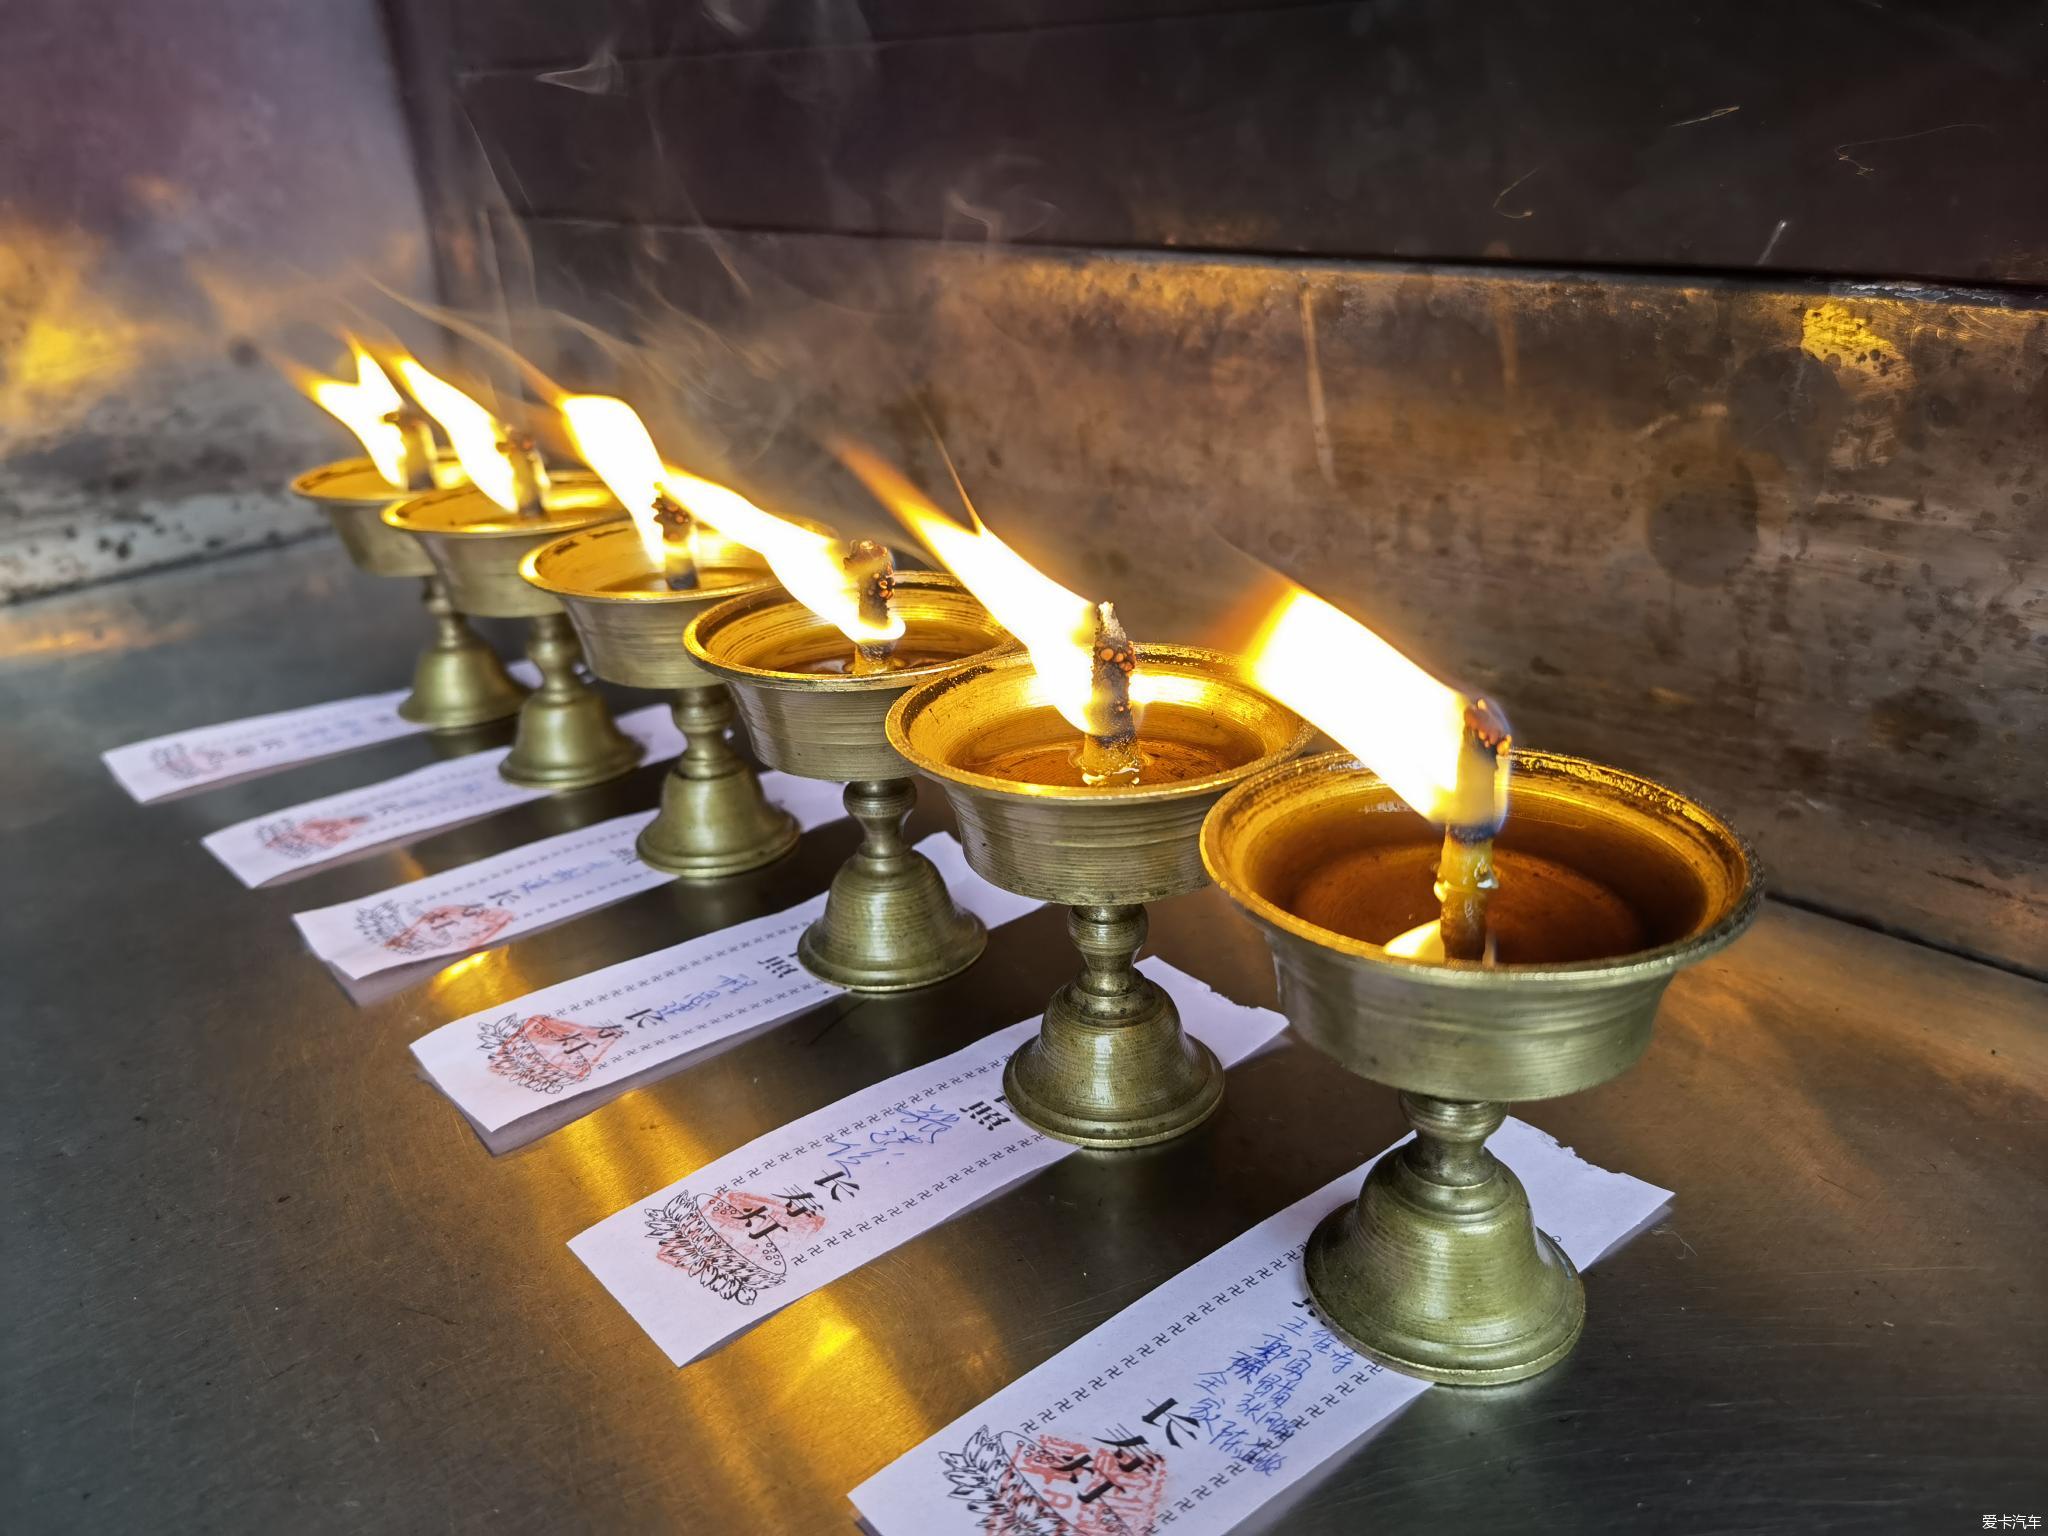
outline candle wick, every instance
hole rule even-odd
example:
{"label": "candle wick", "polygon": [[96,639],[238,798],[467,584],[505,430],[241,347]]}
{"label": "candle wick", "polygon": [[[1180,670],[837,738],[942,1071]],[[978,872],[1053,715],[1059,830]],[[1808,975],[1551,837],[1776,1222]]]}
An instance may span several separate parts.
{"label": "candle wick", "polygon": [[1096,606],[1090,643],[1091,663],[1090,694],[1086,711],[1087,725],[1076,759],[1084,784],[1136,784],[1141,774],[1141,760],[1129,691],[1136,664],[1135,648],[1117,616],[1113,603],[1104,601]]}
{"label": "candle wick", "polygon": [[496,446],[511,466],[515,506],[518,516],[537,519],[546,516],[545,499],[549,484],[548,476],[532,434],[520,428],[507,428]]}
{"label": "candle wick", "polygon": [[1447,828],[1440,855],[1435,892],[1440,905],[1439,931],[1446,960],[1485,961],[1491,948],[1487,917],[1488,900],[1498,884],[1494,869],[1492,833],[1486,832],[1475,837],[1458,828]]}
{"label": "candle wick", "polygon": [[1484,818],[1452,823],[1445,831],[1434,892],[1440,904],[1439,930],[1445,959],[1480,962],[1491,960],[1494,946],[1488,925],[1488,903],[1497,886],[1493,842],[1499,826],[1497,800],[1502,759],[1512,745],[1505,716],[1487,700],[1470,701],[1464,715],[1465,734],[1459,759],[1454,797],[1459,818]]}
{"label": "candle wick", "polygon": [[699,584],[698,571],[692,554],[691,541],[693,521],[689,511],[663,491],[658,491],[652,500],[653,519],[661,531],[665,581],[668,589],[678,591],[695,590]]}
{"label": "candle wick", "polygon": [[431,428],[424,414],[409,406],[403,404],[381,418],[397,430],[400,440],[400,481],[406,490],[424,490],[433,488],[434,447]]}
{"label": "candle wick", "polygon": [[[860,625],[871,631],[886,632],[894,628],[895,574],[892,551],[876,540],[860,538],[842,545],[841,561]],[[880,638],[855,638],[851,674],[856,676],[873,675],[894,670],[893,656],[899,637],[891,635]]]}

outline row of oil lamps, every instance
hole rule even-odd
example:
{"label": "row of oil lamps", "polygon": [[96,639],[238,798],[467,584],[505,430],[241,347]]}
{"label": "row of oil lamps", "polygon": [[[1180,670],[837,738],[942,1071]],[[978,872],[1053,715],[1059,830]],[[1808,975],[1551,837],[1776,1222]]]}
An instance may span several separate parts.
{"label": "row of oil lamps", "polygon": [[[1574,758],[1514,751],[1496,711],[1444,687],[1331,606],[1297,590],[1247,656],[1127,641],[1113,616],[1035,572],[989,532],[941,517],[877,463],[845,456],[955,575],[893,571],[885,550],[763,511],[731,491],[665,465],[630,407],[599,396],[557,399],[588,470],[548,471],[529,441],[408,358],[397,364],[411,400],[358,348],[358,382],[314,389],[372,453],[303,475],[294,488],[326,510],[357,566],[377,576],[423,577],[434,629],[402,713],[436,730],[519,716],[504,776],[525,785],[573,789],[627,772],[639,756],[578,669],[624,686],[669,690],[686,744],[637,847],[646,863],[687,880],[717,879],[773,862],[798,836],[727,741],[735,704],[759,759],[794,775],[838,781],[864,833],[798,951],[812,973],[856,992],[925,987],[972,964],[987,936],[901,834],[921,774],[945,791],[971,868],[1010,891],[1065,905],[1081,964],[1004,1074],[1012,1112],[1047,1135],[1098,1149],[1143,1146],[1188,1132],[1218,1107],[1224,1079],[1214,1055],[1184,1033],[1170,996],[1132,965],[1146,934],[1145,904],[1215,882],[1262,928],[1274,954],[1283,1011],[1304,1037],[1357,1073],[1397,1088],[1416,1139],[1375,1165],[1358,1198],[1320,1224],[1304,1260],[1320,1315],[1351,1346],[1399,1371],[1469,1386],[1518,1380],[1561,1360],[1583,1328],[1583,1286],[1568,1256],[1534,1225],[1521,1182],[1483,1146],[1510,1102],[1571,1093],[1614,1077],[1642,1054],[1664,988],[1677,970],[1728,943],[1754,915],[1761,882],[1743,839],[1703,807],[1651,782]],[[528,694],[468,627],[463,615],[529,619],[540,684]],[[1303,758],[1317,725],[1353,750]],[[440,451],[420,406],[443,425],[456,452]]]}

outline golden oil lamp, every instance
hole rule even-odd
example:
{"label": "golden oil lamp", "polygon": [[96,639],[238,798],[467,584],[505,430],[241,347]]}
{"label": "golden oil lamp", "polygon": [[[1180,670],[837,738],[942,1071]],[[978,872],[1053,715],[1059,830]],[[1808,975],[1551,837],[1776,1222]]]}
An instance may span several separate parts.
{"label": "golden oil lamp", "polygon": [[967,862],[983,878],[1020,894],[1065,905],[1083,969],[1051,996],[1038,1031],[1007,1063],[1003,1085],[1012,1113],[1045,1134],[1088,1147],[1138,1147],[1181,1135],[1206,1119],[1220,1103],[1224,1073],[1212,1051],[1186,1034],[1170,995],[1133,966],[1147,932],[1146,903],[1198,889],[1205,881],[1196,841],[1205,812],[1230,786],[1305,749],[1313,732],[1300,718],[1256,689],[1236,658],[1204,648],[1131,644],[1108,604],[1095,605],[1038,573],[985,528],[962,529],[890,470],[856,448],[841,447],[842,457],[1028,649],[959,667],[904,694],[888,713],[887,740],[920,773],[938,783],[955,813]]}
{"label": "golden oil lamp", "polygon": [[682,644],[682,632],[691,616],[730,597],[780,589],[762,556],[720,537],[685,513],[662,487],[668,473],[636,413],[621,400],[573,394],[556,400],[579,451],[632,516],[632,523],[614,522],[568,535],[528,552],[520,566],[524,581],[556,598],[567,612],[593,673],[618,684],[673,692],[672,715],[687,744],[663,783],[660,810],[635,845],[642,862],[683,879],[715,879],[764,866],[795,848],[801,833],[795,818],[767,801],[754,769],[731,748],[727,734],[736,716],[727,687],[697,664]]}
{"label": "golden oil lamp", "polygon": [[684,643],[695,661],[730,686],[756,752],[769,766],[801,776],[845,783],[844,804],[862,829],[862,841],[831,881],[824,911],[801,936],[797,957],[812,974],[857,992],[892,992],[930,985],[968,967],[986,947],[986,931],[978,918],[955,905],[936,868],[907,844],[901,827],[916,803],[916,789],[907,765],[884,737],[883,721],[891,705],[911,687],[1010,647],[1010,637],[957,582],[943,575],[912,571],[892,574],[889,603],[899,632],[885,658],[851,645],[843,624],[814,610],[815,590],[801,600],[779,590],[740,596],[696,616],[685,631]]}
{"label": "golden oil lamp", "polygon": [[528,694],[453,605],[444,582],[417,541],[381,522],[381,512],[400,497],[462,480],[460,464],[436,451],[427,419],[400,395],[375,359],[351,339],[358,377],[356,384],[304,375],[297,381],[312,398],[356,433],[369,456],[333,462],[295,478],[290,489],[325,513],[356,568],[375,577],[423,579],[423,603],[434,625],[434,637],[415,662],[411,692],[398,708],[400,716],[437,732],[458,731],[515,714]]}
{"label": "golden oil lamp", "polygon": [[[670,577],[692,560],[677,549],[679,529],[757,551],[780,584],[729,598],[692,616],[681,638],[690,660],[729,687],[757,755],[773,768],[800,776],[846,783],[843,802],[864,833],[861,845],[833,877],[824,910],[799,939],[798,959],[811,973],[853,991],[892,992],[930,985],[971,965],[986,945],[983,923],[954,904],[934,864],[906,844],[901,828],[916,799],[905,765],[884,743],[881,726],[888,705],[901,691],[962,661],[1008,645],[1009,639],[957,582],[924,573],[897,575],[889,550],[871,540],[839,541],[820,528],[773,515],[726,487],[660,462],[646,443],[630,476],[633,503],[643,501],[651,477],[656,483],[654,523],[669,536],[662,554]],[[632,413],[618,401],[605,401],[599,414]]]}
{"label": "golden oil lamp", "polygon": [[528,434],[502,427],[479,405],[408,357],[397,364],[411,395],[447,430],[470,483],[424,493],[384,509],[382,522],[418,540],[442,578],[457,609],[480,616],[531,620],[530,656],[541,679],[519,710],[515,741],[499,771],[511,783],[560,791],[592,785],[628,772],[644,750],[617,728],[603,699],[579,675],[581,652],[575,630],[556,596],[522,580],[519,566],[528,553],[563,536],[625,518],[624,509],[595,475],[579,471],[549,474]]}
{"label": "golden oil lamp", "polygon": [[1353,749],[1285,764],[1246,781],[1219,800],[1202,828],[1201,853],[1211,878],[1262,928],[1274,956],[1282,1011],[1309,1041],[1360,1075],[1395,1088],[1416,1136],[1376,1162],[1357,1197],[1319,1224],[1304,1254],[1309,1293],[1322,1319],[1350,1346],[1395,1370],[1445,1383],[1488,1386],[1533,1376],[1564,1358],[1584,1326],[1584,1285],[1560,1246],[1536,1228],[1522,1183],[1484,1147],[1511,1102],[1571,1094],[1619,1075],[1645,1050],[1661,996],[1674,973],[1730,943],[1754,917],[1762,893],[1757,863],[1743,839],[1713,813],[1666,787],[1595,763],[1544,752],[1514,751],[1498,709],[1447,688],[1329,604],[1297,590],[1276,606],[1251,654],[1250,676]]}

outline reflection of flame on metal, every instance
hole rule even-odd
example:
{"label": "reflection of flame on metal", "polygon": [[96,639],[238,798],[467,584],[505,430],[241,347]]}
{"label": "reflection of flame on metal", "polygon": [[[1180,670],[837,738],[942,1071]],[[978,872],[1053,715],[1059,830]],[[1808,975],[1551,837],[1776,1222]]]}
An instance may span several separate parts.
{"label": "reflection of flame on metal", "polygon": [[[1432,919],[1405,932],[1388,941],[1383,947],[1388,955],[1428,962],[1443,962],[1447,957],[1441,919]],[[1487,933],[1482,958],[1489,963],[1494,960],[1497,946],[1493,934]]]}
{"label": "reflection of flame on metal", "polygon": [[101,255],[100,243],[76,231],[51,231],[15,220],[0,222],[0,314],[7,317],[9,336],[4,369],[0,369],[0,430],[55,434],[72,426],[104,398],[128,381],[159,349],[189,339],[167,326],[129,314],[93,283]]}

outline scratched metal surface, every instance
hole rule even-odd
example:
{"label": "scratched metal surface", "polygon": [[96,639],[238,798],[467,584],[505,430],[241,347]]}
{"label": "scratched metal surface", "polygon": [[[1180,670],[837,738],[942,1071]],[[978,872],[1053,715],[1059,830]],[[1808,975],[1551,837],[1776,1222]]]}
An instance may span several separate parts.
{"label": "scratched metal surface", "polygon": [[[130,805],[94,760],[97,749],[175,726],[344,695],[395,678],[413,633],[406,593],[355,578],[328,544],[245,557],[22,607],[0,616],[0,824],[7,846],[4,1322],[0,1500],[11,1530],[851,1530],[845,1489],[1218,1244],[1394,1137],[1392,1098],[1293,1044],[1234,1073],[1221,1115],[1183,1143],[1135,1156],[1080,1155],[784,1312],[687,1370],[673,1370],[563,1247],[581,1228],[766,1128],[1032,1012],[1069,964],[1059,921],[1046,912],[1002,932],[974,972],[926,995],[813,1013],[604,1108],[527,1150],[494,1161],[410,1066],[406,1043],[457,1012],[791,901],[819,887],[851,839],[844,825],[813,834],[788,864],[708,894],[665,888],[523,942],[431,985],[359,1010],[300,948],[287,915],[652,799],[651,772],[575,802],[523,809],[279,889],[243,892],[195,841],[226,821],[420,763],[430,749],[417,739],[155,808]],[[1261,1521],[1272,1530],[1772,1531],[1979,1530],[1983,1514],[2048,1511],[2048,1322],[2041,1233],[2048,1229],[2048,986],[1808,914],[1774,908],[1744,944],[1675,985],[1646,1061],[1614,1085],[1524,1112],[1594,1160],[1676,1188],[1670,1218],[1591,1272],[1589,1334],[1566,1366],[1515,1390],[1432,1393]],[[1268,999],[1261,947],[1212,892],[1156,909],[1155,949],[1235,996]]]}

